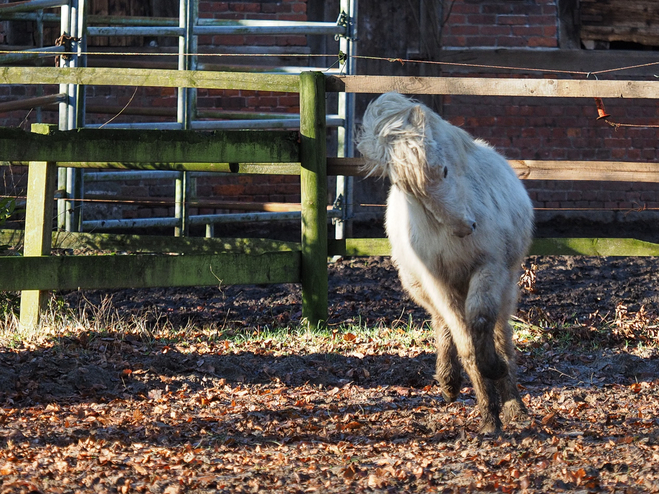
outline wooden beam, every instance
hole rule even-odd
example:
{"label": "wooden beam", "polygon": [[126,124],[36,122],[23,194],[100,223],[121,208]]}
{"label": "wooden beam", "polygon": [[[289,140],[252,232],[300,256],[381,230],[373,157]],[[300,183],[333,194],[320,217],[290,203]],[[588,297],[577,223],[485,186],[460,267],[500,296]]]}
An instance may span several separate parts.
{"label": "wooden beam", "polygon": [[[52,232],[52,249],[68,249],[94,251],[120,251],[134,253],[159,253],[204,254],[239,253],[256,255],[270,252],[289,251],[300,251],[300,244],[295,242],[287,242],[269,239],[251,238],[225,238],[177,237],[165,236],[69,232],[63,231]],[[7,230],[0,230],[0,245],[9,245],[20,248],[24,241],[24,232],[20,230]]]}
{"label": "wooden beam", "polygon": [[70,84],[100,86],[175,87],[289,92],[297,93],[299,89],[299,77],[294,75],[215,72],[141,69],[125,69],[94,67],[74,68],[39,67],[1,67],[0,72],[0,84],[38,85],[53,84]]}
{"label": "wooden beam", "polygon": [[[580,161],[554,161],[532,160],[512,160],[508,162],[522,180],[557,180],[645,182],[659,183],[659,163],[651,162]],[[360,169],[363,164],[363,158],[327,158],[328,175],[365,176],[365,172]]]}
{"label": "wooden beam", "polygon": [[[46,161],[34,161],[29,164],[25,225],[25,237],[23,253],[26,258],[49,255],[51,250],[53,223],[54,197],[57,186],[57,167],[54,162]],[[36,328],[39,322],[41,313],[46,309],[47,299],[47,293],[39,290],[27,290],[21,292],[20,313],[20,323],[23,328]],[[47,134],[54,128],[44,124],[32,124],[32,132]]]}
{"label": "wooden beam", "polygon": [[[625,238],[535,238],[528,255],[568,255],[607,256],[659,256],[659,245],[635,239]],[[330,242],[329,255],[356,256],[390,256],[390,245],[387,238],[360,238],[358,239],[335,240]]]}
{"label": "wooden beam", "polygon": [[300,181],[301,185],[302,271],[302,315],[312,327],[326,322],[328,314],[327,232],[327,201],[325,91],[325,76],[320,72],[303,72],[300,77],[300,98],[301,170]]}
{"label": "wooden beam", "polygon": [[[300,175],[300,162],[292,163],[231,163],[227,162],[221,163],[214,162],[210,163],[201,162],[197,163],[157,162],[128,162],[104,161],[100,162],[94,161],[65,161],[56,163],[60,167],[103,169],[128,170],[159,170],[201,172],[211,172],[257,174]],[[12,160],[11,164],[28,164],[25,162]]]}
{"label": "wooden beam", "polygon": [[510,160],[510,164],[520,178],[526,180],[557,180],[639,182],[648,182],[659,183],[659,163],[649,162],[620,162],[598,161],[545,161],[523,160]]}
{"label": "wooden beam", "polygon": [[[299,136],[297,132],[285,131],[229,131],[203,132],[179,131],[90,129],[56,132],[50,135],[41,135],[3,127],[0,131],[0,156],[6,161],[19,161],[92,162],[179,163],[240,163],[247,157],[255,163],[287,162],[299,162]],[[183,170],[182,166],[174,165],[165,168]]]}
{"label": "wooden beam", "polygon": [[575,255],[598,256],[606,257],[609,256],[659,256],[659,244],[656,244],[635,239],[625,238],[543,238],[534,240],[530,253],[532,255]]}
{"label": "wooden beam", "polygon": [[549,97],[587,97],[656,99],[659,92],[659,81],[574,80],[562,79],[537,79],[446,77],[405,77],[383,76],[327,76],[327,92],[368,93],[380,94],[393,91],[405,94],[440,94],[486,96]]}
{"label": "wooden beam", "polygon": [[257,255],[227,253],[212,255],[184,255],[178,256],[130,255],[75,256],[11,257],[0,257],[0,290],[12,291],[23,290],[55,290],[135,288],[159,287],[204,286],[239,284],[294,283],[300,282],[300,252],[272,252]]}

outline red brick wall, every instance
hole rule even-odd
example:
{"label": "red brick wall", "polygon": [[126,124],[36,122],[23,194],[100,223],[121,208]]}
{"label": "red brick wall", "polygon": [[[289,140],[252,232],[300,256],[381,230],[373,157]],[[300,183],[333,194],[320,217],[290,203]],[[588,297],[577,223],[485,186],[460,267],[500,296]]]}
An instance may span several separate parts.
{"label": "red brick wall", "polygon": [[[596,105],[592,99],[461,97],[443,96],[441,112],[446,119],[492,144],[509,159],[546,160],[585,160],[659,162],[659,129],[642,126],[659,124],[659,102],[655,100],[604,100],[612,121],[639,125],[639,128],[613,128],[603,121],[597,121]],[[522,1],[518,0],[456,0],[446,24],[442,41],[445,49],[470,48],[535,48],[541,60],[545,49],[558,47],[557,3],[553,0]],[[566,181],[528,181],[526,184],[541,219],[549,218],[561,210],[574,210],[563,214],[602,220],[635,220],[659,216],[659,186],[653,183]],[[519,77],[515,71],[481,73],[475,68],[467,74],[463,68],[457,76]],[[602,75],[606,79],[625,79],[625,72]],[[549,73],[532,75],[536,77],[571,77]],[[442,74],[451,76],[451,67],[443,67]]]}
{"label": "red brick wall", "polygon": [[537,0],[532,2],[515,0],[456,0],[452,7],[443,34],[443,45],[453,47],[498,47],[502,48],[521,47],[557,47],[557,8],[555,0]]}

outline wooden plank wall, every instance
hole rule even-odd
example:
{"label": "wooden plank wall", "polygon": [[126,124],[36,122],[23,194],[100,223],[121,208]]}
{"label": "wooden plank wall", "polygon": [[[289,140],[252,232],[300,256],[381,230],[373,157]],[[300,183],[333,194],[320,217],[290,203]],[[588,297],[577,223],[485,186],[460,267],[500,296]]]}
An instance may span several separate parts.
{"label": "wooden plank wall", "polygon": [[649,46],[659,46],[659,3],[655,0],[581,0],[580,4],[581,32],[581,38],[585,40],[616,41],[624,41],[637,43]]}

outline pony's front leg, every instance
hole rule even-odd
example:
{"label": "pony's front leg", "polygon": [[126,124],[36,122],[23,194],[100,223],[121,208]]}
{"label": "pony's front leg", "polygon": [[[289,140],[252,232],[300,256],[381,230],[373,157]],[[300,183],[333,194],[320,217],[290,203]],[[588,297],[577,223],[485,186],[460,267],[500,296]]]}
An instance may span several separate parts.
{"label": "pony's front leg", "polygon": [[461,367],[456,347],[453,340],[450,330],[444,321],[439,315],[432,314],[432,324],[435,334],[437,352],[436,369],[435,378],[439,384],[444,399],[449,403],[453,402],[458,397],[462,380],[461,373]]}
{"label": "pony's front leg", "polygon": [[505,269],[501,269],[493,264],[486,264],[476,271],[470,280],[468,292],[465,304],[465,314],[466,324],[474,345],[476,366],[485,378],[496,380],[502,378],[508,374],[508,367],[506,362],[498,352],[495,342],[495,328],[500,317],[504,293],[508,292],[507,287],[509,276]]}
{"label": "pony's front leg", "polygon": [[450,310],[446,309],[444,316],[451,333],[450,337],[455,346],[459,358],[473,385],[482,419],[481,431],[486,433],[498,431],[503,426],[499,416],[501,411],[496,383],[493,379],[487,378],[480,369],[479,362],[480,357],[477,352],[473,330],[467,323],[462,310]]}
{"label": "pony's front leg", "polygon": [[512,328],[505,317],[498,322],[495,332],[495,343],[499,353],[505,357],[508,367],[508,374],[502,379],[497,382],[497,386],[501,399],[503,405],[502,410],[502,418],[504,425],[515,419],[523,421],[528,418],[528,411],[521,398],[517,385],[517,370],[515,354],[515,350],[512,339]]}

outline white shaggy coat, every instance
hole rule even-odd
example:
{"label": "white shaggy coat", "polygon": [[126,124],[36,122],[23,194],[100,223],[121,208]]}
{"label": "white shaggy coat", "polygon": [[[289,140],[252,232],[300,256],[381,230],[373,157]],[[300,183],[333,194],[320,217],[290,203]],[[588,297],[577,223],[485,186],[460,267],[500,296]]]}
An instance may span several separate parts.
{"label": "white shaggy coat", "polygon": [[517,271],[530,245],[533,229],[533,208],[525,189],[505,159],[484,142],[472,139],[466,132],[448,123],[424,105],[396,93],[387,93],[372,101],[365,113],[357,147],[367,161],[365,167],[371,175],[387,176],[392,183],[387,202],[386,229],[402,283],[411,296],[431,314],[438,347],[437,377],[445,397],[453,401],[459,392],[461,365],[467,371],[476,391],[485,431],[497,430],[501,426],[499,397],[503,401],[504,421],[523,414],[525,410],[517,391],[512,333],[508,320],[517,302]]}

